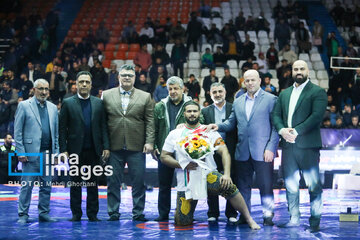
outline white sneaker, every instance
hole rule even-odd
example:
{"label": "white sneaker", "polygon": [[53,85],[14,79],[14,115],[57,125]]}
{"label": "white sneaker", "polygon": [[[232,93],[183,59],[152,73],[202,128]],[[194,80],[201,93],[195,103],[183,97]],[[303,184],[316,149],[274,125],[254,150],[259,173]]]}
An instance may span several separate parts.
{"label": "white sneaker", "polygon": [[214,217],[209,217],[208,220],[210,222],[214,222],[218,220]]}
{"label": "white sneaker", "polygon": [[234,217],[231,217],[227,220],[231,223],[236,223],[237,221],[238,220]]}

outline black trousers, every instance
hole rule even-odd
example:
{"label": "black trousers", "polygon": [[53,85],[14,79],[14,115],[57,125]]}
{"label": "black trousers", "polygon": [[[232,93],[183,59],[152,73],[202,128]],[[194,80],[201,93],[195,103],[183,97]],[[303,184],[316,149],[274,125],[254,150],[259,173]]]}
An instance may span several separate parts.
{"label": "black trousers", "polygon": [[256,161],[251,158],[246,161],[235,161],[236,177],[237,186],[245,201],[250,213],[251,209],[251,191],[253,179],[253,175],[255,171],[256,176],[256,180],[260,191],[261,201],[264,217],[272,217],[273,213],[274,204],[274,200],[272,184],[273,180],[273,162]]}
{"label": "black trousers", "polygon": [[[210,195],[209,193],[207,200],[208,206],[209,208],[207,214],[209,218],[212,217],[218,218],[220,216],[219,205],[219,195]],[[238,213],[237,212],[232,206],[230,202],[228,200],[226,203],[225,216],[228,218],[232,217],[237,218]],[[214,159],[215,161],[219,172],[223,172],[223,168],[222,161],[221,157],[217,154],[215,152]],[[231,171],[231,178],[232,178],[235,185],[237,185],[237,181],[234,181],[235,177],[235,171]],[[233,162],[232,165],[233,167]]]}
{"label": "black trousers", "polygon": [[162,217],[168,217],[170,211],[171,205],[171,189],[174,173],[174,168],[171,168],[161,163],[161,161],[158,161],[158,177],[159,183],[158,204],[158,208],[159,216]]}
{"label": "black trousers", "polygon": [[[75,166],[79,167],[79,176],[71,176],[70,199],[70,205],[73,216],[77,217],[81,217],[82,215],[81,202],[82,204],[82,186],[85,185],[87,189],[86,211],[88,218],[92,218],[96,217],[99,210],[98,187],[98,181],[97,177],[93,174],[92,170],[95,165],[99,165],[99,158],[96,153],[92,148],[88,150],[84,150],[80,153],[79,158],[79,164]],[[80,168],[85,165],[87,166],[91,166],[91,172],[81,173]],[[90,176],[89,180],[83,180],[82,176],[86,177]]]}

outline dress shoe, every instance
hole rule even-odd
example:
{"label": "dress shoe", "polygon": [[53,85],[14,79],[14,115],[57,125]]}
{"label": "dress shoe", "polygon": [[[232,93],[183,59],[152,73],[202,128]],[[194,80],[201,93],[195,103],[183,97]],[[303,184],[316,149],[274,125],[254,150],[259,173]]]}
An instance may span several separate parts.
{"label": "dress shoe", "polygon": [[238,222],[237,218],[233,217],[229,217],[228,220],[228,222],[234,224]]}
{"label": "dress shoe", "polygon": [[318,225],[313,225],[312,227],[311,225],[309,229],[310,233],[315,233],[320,231],[320,226]]}
{"label": "dress shoe", "polygon": [[56,220],[52,218],[48,215],[39,215],[39,222],[56,222]]}
{"label": "dress shoe", "polygon": [[97,222],[102,221],[96,217],[90,217],[88,218],[89,222]]}
{"label": "dress shoe", "polygon": [[215,217],[209,217],[208,220],[208,222],[216,222],[217,220],[217,218]]}
{"label": "dress shoe", "polygon": [[133,217],[132,220],[135,221],[146,222],[149,220],[145,218],[144,215],[139,215],[141,216]]}
{"label": "dress shoe", "polygon": [[300,225],[300,221],[298,220],[291,220],[285,224],[279,225],[280,228],[286,228],[299,227]]}
{"label": "dress shoe", "polygon": [[19,224],[24,224],[28,223],[28,217],[26,217],[22,216],[21,218],[20,216],[17,222]]}
{"label": "dress shoe", "polygon": [[272,221],[272,217],[265,217],[263,221],[263,225],[266,226],[274,226],[274,222]]}
{"label": "dress shoe", "polygon": [[68,221],[75,222],[81,221],[81,217],[75,216],[74,216]]}
{"label": "dress shoe", "polygon": [[168,221],[169,219],[169,217],[167,216],[160,216],[156,218],[155,217],[154,221],[158,221],[159,222],[164,221]]}
{"label": "dress shoe", "polygon": [[119,221],[119,216],[115,215],[111,215],[109,219],[106,221]]}

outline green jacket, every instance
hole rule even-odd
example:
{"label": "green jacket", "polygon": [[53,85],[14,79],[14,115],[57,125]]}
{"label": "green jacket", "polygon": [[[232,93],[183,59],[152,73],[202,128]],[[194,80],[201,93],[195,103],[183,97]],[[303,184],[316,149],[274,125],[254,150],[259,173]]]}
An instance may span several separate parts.
{"label": "green jacket", "polygon": [[[156,104],[154,110],[155,133],[155,149],[157,149],[161,152],[163,146],[166,138],[168,135],[170,131],[169,112],[168,114],[167,104],[170,98],[168,96]],[[180,123],[185,123],[184,110],[184,104],[189,101],[192,100],[190,97],[183,95],[184,99],[183,104],[178,113],[176,117],[175,125],[182,124]]]}
{"label": "green jacket", "polygon": [[[298,134],[294,144],[299,148],[321,148],[322,144],[320,130],[320,124],[322,121],[327,105],[327,95],[325,90],[309,81],[301,93],[295,108],[292,119],[292,126]],[[283,128],[288,128],[288,114],[290,98],[293,89],[293,85],[280,93],[279,97],[272,113],[272,122],[278,132]],[[287,143],[282,137],[281,140],[280,145],[283,149],[289,147],[291,143]]]}

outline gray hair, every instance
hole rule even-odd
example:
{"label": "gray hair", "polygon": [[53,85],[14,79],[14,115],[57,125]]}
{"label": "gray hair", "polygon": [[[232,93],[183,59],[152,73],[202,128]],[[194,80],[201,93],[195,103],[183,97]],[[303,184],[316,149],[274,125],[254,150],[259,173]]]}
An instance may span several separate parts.
{"label": "gray hair", "polygon": [[210,89],[211,91],[211,88],[216,87],[220,87],[220,86],[224,88],[225,90],[225,85],[223,83],[217,82],[215,82],[211,84]]}
{"label": "gray hair", "polygon": [[178,84],[181,89],[185,88],[184,87],[184,83],[183,81],[180,77],[174,76],[173,76],[169,78],[168,79],[166,83],[168,89],[169,85],[173,85]]}
{"label": "gray hair", "polygon": [[46,80],[42,78],[38,79],[34,82],[34,88],[37,88],[39,84],[48,84],[50,83]]}
{"label": "gray hair", "polygon": [[135,72],[135,67],[133,65],[127,64],[125,64],[121,66],[120,65],[119,72],[120,75],[120,71],[125,70],[131,70]]}

